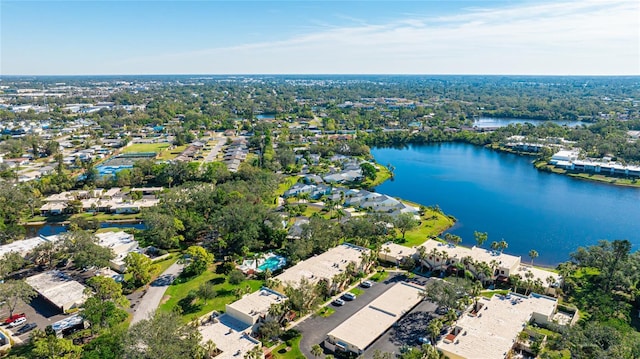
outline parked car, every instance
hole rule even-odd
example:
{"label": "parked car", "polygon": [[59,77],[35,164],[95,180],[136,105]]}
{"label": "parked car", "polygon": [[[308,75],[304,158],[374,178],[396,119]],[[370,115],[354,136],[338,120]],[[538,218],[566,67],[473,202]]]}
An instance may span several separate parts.
{"label": "parked car", "polygon": [[26,317],[21,317],[11,322],[8,326],[8,328],[12,328],[17,327],[25,323],[26,323],[27,319]]}
{"label": "parked car", "polygon": [[343,298],[346,300],[351,301],[356,299],[356,295],[352,293],[348,292],[342,295],[342,299]]}
{"label": "parked car", "polygon": [[13,316],[9,317],[4,320],[4,324],[9,324],[20,318],[26,318],[26,317],[25,313],[21,313],[19,314],[14,314]]}
{"label": "parked car", "polygon": [[334,305],[337,306],[341,306],[345,304],[345,301],[339,298],[336,298],[333,302]]}
{"label": "parked car", "polygon": [[36,328],[38,324],[34,323],[29,323],[25,325],[17,330],[16,333],[17,335],[21,335],[26,333]]}
{"label": "parked car", "polygon": [[425,337],[419,337],[417,340],[418,344],[423,345],[432,345],[431,340],[429,338]]}
{"label": "parked car", "polygon": [[372,281],[367,280],[363,281],[360,285],[364,288],[368,288],[372,287],[373,283],[371,282]]}

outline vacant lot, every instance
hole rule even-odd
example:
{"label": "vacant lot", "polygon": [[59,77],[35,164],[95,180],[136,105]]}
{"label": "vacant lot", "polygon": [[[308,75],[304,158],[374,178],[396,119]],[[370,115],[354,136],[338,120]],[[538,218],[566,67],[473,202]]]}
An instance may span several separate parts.
{"label": "vacant lot", "polygon": [[150,144],[133,144],[126,147],[121,151],[124,153],[148,152],[160,153],[171,145],[168,143],[154,143]]}

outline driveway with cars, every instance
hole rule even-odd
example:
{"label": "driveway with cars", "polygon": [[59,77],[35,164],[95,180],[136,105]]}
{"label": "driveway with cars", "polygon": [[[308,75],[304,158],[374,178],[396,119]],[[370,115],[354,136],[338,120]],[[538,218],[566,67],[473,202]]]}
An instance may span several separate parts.
{"label": "driveway with cars", "polygon": [[311,347],[316,344],[320,344],[325,340],[328,333],[383,293],[397,283],[406,279],[404,274],[390,273],[389,277],[384,281],[376,283],[370,288],[361,288],[363,293],[357,296],[356,300],[347,301],[341,306],[336,306],[332,304],[326,304],[336,310],[327,318],[316,316],[311,316],[294,327],[302,333],[302,338],[300,344],[300,349],[307,359],[315,357],[311,353]]}
{"label": "driveway with cars", "polygon": [[[19,302],[13,314],[25,313],[27,320],[25,323],[37,323],[37,329],[44,330],[47,326],[67,317],[70,315],[61,314],[59,310],[42,298],[38,296],[32,300],[30,304]],[[5,324],[4,328],[12,333],[13,338],[19,343],[28,339],[31,331],[20,335],[14,335],[23,325],[11,328],[8,328]],[[8,308],[4,307],[0,309],[0,320],[3,321],[9,316]]]}

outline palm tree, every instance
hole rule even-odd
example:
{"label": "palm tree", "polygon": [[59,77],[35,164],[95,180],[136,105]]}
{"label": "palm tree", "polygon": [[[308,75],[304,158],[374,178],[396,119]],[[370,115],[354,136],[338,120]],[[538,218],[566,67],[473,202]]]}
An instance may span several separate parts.
{"label": "palm tree", "polygon": [[319,344],[316,344],[311,347],[311,354],[316,358],[317,358],[323,355],[324,352],[323,351]]}
{"label": "palm tree", "polygon": [[534,274],[530,271],[526,271],[528,272],[524,274],[526,279],[525,281],[526,293],[524,294],[528,295],[534,285],[534,283],[532,279],[534,278]]}
{"label": "palm tree", "polygon": [[499,248],[500,247],[498,242],[497,241],[493,241],[490,246],[493,251],[497,251]]}
{"label": "palm tree", "polygon": [[260,359],[262,356],[263,355],[262,350],[260,347],[256,346],[244,354],[244,358],[247,359]]}
{"label": "palm tree", "polygon": [[474,308],[477,312],[478,308],[478,298],[483,288],[481,283],[477,281],[474,281],[471,288],[471,293],[469,293],[473,296],[474,300]]}
{"label": "palm tree", "polygon": [[508,248],[508,244],[504,239],[499,242],[500,253],[502,254],[504,250]]}
{"label": "palm tree", "polygon": [[457,235],[453,235],[451,238],[451,242],[456,246],[460,244],[462,242],[462,238],[461,237]]}
{"label": "palm tree", "polygon": [[426,260],[427,256],[426,248],[422,246],[419,246],[417,249],[418,259],[420,263],[420,270],[421,272],[424,271],[424,260]]}
{"label": "palm tree", "polygon": [[204,351],[205,355],[205,358],[211,358],[215,357],[218,353],[217,345],[211,340],[208,340],[203,346]]}
{"label": "palm tree", "polygon": [[517,275],[511,275],[509,278],[509,280],[511,284],[514,288],[512,292],[517,293],[518,286],[522,283],[522,278],[520,274],[515,274]]}
{"label": "palm tree", "polygon": [[476,241],[478,245],[478,247],[482,247],[485,241],[486,242],[488,238],[488,234],[486,232],[482,232],[474,231],[474,236]]}
{"label": "palm tree", "polygon": [[439,319],[434,319],[430,321],[427,327],[427,333],[429,336],[432,342],[432,343],[436,344],[437,338],[441,331],[443,326],[443,324],[442,320],[438,318]]}
{"label": "palm tree", "polygon": [[538,257],[539,255],[537,251],[533,249],[529,251],[529,255],[531,259],[531,266],[533,266],[534,259]]}

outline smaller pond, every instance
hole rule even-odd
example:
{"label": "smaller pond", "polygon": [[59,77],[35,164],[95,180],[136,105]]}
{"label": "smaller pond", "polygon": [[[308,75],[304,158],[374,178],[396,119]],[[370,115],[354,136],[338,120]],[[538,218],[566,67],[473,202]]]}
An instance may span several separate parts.
{"label": "smaller pond", "polygon": [[260,120],[263,119],[270,120],[274,120],[275,118],[275,114],[264,113],[266,114],[262,114],[256,115],[256,118]]}
{"label": "smaller pond", "polygon": [[503,127],[507,126],[511,124],[519,124],[530,123],[534,125],[538,125],[547,122],[552,122],[559,125],[564,126],[573,127],[577,127],[581,125],[589,125],[589,122],[573,121],[546,121],[530,119],[502,118],[483,117],[474,120],[473,126],[480,128],[486,128]]}
{"label": "smaller pond", "polygon": [[[49,236],[59,234],[67,231],[67,226],[63,224],[43,224],[45,225],[31,226],[26,227],[27,234],[27,238],[31,237],[40,236]],[[119,223],[110,223],[104,222],[100,224],[100,228],[133,228],[142,230],[146,228],[144,223],[141,220],[136,222],[128,223],[117,222]]]}

